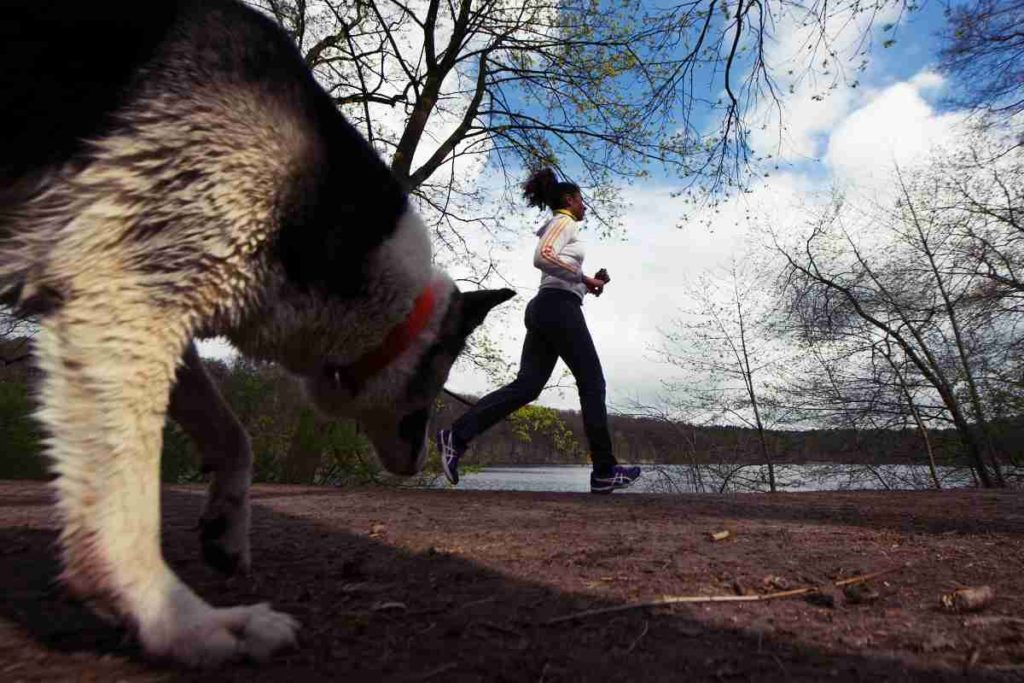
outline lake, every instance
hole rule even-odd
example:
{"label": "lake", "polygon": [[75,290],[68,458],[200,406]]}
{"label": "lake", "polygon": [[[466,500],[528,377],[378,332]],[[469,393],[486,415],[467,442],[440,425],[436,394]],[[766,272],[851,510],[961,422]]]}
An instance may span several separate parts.
{"label": "lake", "polygon": [[[776,465],[777,489],[787,491],[821,491],[870,489],[874,490],[893,489],[908,490],[932,488],[930,472],[926,466],[904,465],[850,465],[834,463]],[[742,466],[734,465],[646,465],[643,477],[627,491],[638,493],[670,493],[767,491],[767,468],[755,465]],[[494,466],[463,474],[458,488],[468,490],[544,491],[557,492],[589,492],[590,467],[581,465],[558,466]],[[940,467],[937,474],[944,488],[959,488],[974,485],[969,468]],[[426,485],[443,489],[447,484],[442,477]]]}

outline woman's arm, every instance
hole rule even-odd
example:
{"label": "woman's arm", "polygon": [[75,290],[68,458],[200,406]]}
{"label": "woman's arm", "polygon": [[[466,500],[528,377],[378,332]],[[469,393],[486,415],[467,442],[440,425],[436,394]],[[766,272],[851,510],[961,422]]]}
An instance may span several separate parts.
{"label": "woman's arm", "polygon": [[535,251],[534,260],[534,265],[543,272],[548,275],[573,283],[583,282],[585,276],[575,265],[560,257],[560,252],[576,233],[577,228],[573,219],[567,216],[560,216],[555,217],[543,234]]}

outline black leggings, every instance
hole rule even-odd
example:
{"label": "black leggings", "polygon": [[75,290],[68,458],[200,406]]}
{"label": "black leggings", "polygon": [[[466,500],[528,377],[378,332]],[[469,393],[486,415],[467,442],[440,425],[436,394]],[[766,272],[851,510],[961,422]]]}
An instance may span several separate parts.
{"label": "black leggings", "polygon": [[575,377],[578,389],[585,432],[589,443],[594,470],[600,473],[608,472],[617,464],[612,452],[605,401],[605,382],[600,362],[584,318],[581,299],[572,292],[552,289],[542,289],[528,305],[525,314],[526,333],[518,376],[512,383],[487,395],[455,422],[452,429],[456,440],[465,444],[519,408],[536,399],[552,374],[557,359],[561,357]]}

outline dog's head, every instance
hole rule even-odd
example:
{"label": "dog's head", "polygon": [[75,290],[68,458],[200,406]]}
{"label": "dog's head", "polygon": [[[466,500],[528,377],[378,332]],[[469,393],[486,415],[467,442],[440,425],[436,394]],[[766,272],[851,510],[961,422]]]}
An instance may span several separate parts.
{"label": "dog's head", "polygon": [[515,294],[510,290],[460,293],[451,279],[433,267],[430,231],[413,207],[406,188],[355,128],[344,119],[330,97],[313,85],[313,94],[302,113],[303,154],[281,189],[274,237],[262,254],[267,260],[260,301],[229,334],[245,354],[276,361],[303,379],[314,403],[327,414],[355,418],[371,439],[383,465],[391,472],[410,476],[421,469],[426,451],[425,435],[434,402],[466,340],[493,307]]}
{"label": "dog's head", "polygon": [[[494,307],[516,295],[512,289],[461,292],[447,275],[431,266],[429,237],[423,223],[413,211],[405,211],[389,237],[351,263],[337,265],[338,277],[354,281],[343,296],[335,293],[343,288],[333,281],[322,285],[295,282],[310,270],[278,271],[260,308],[227,331],[233,343],[248,356],[277,362],[302,380],[313,403],[327,415],[354,418],[371,440],[383,466],[392,473],[409,476],[421,470],[426,456],[426,432],[435,401],[467,339]],[[305,251],[314,263],[318,256],[312,248]]]}
{"label": "dog's head", "polygon": [[418,297],[408,315],[376,346],[354,361],[342,364],[327,360],[305,376],[308,393],[319,408],[328,414],[355,417],[372,442],[383,466],[394,474],[413,475],[422,469],[427,451],[426,434],[436,398],[443,387],[453,364],[463,349],[467,338],[483,321],[490,309],[516,295],[511,289],[487,290],[462,293],[444,276],[432,282]]}

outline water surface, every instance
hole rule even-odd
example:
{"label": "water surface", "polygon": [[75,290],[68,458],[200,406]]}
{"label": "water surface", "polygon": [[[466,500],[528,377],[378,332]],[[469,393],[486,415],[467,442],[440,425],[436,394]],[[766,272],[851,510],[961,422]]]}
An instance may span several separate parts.
{"label": "water surface", "polygon": [[[827,463],[804,465],[778,465],[775,469],[777,490],[790,491],[879,490],[909,490],[935,488],[928,467],[912,465],[878,465],[872,466]],[[646,493],[672,493],[758,491],[768,491],[767,468],[762,466],[712,465],[689,466],[679,465],[644,466],[644,476],[628,491]],[[459,489],[474,490],[546,491],[553,492],[589,492],[590,467],[579,465],[558,466],[493,466],[462,474]],[[937,471],[942,488],[958,488],[975,484],[968,468],[942,467]],[[442,478],[433,482],[429,486],[444,487],[448,484]]]}

